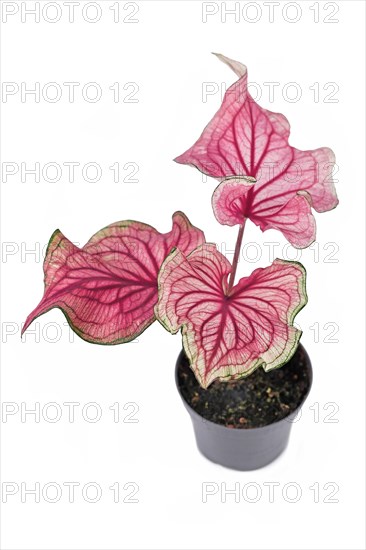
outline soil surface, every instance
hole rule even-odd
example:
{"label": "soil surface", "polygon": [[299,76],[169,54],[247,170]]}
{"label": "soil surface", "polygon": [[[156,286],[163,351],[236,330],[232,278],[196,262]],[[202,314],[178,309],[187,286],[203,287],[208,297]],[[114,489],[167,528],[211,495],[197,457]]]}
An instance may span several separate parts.
{"label": "soil surface", "polygon": [[267,373],[260,367],[247,377],[236,381],[228,382],[215,381],[206,389],[201,388],[197,381],[186,356],[182,354],[183,359],[178,369],[178,381],[181,392],[186,402],[202,417],[215,423],[224,425],[230,428],[252,428],[265,426],[286,417],[300,405],[309,388],[310,381],[306,355],[303,348],[300,344],[292,359],[282,367]]}

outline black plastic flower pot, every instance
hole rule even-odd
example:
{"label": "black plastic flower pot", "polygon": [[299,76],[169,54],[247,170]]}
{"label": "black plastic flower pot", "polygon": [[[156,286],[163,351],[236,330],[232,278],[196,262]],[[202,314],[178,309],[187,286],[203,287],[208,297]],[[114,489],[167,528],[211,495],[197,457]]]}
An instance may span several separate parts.
{"label": "black plastic flower pot", "polygon": [[[300,344],[291,360],[285,366],[267,373],[259,369],[247,377],[233,383],[215,381],[207,390],[201,389],[189,366],[188,360],[183,350],[177,359],[175,375],[177,387],[186,408],[190,415],[193,425],[198,448],[203,455],[210,460],[228,468],[245,471],[258,469],[267,465],[277,458],[286,448],[293,422],[309,393],[312,382],[312,369],[309,357],[303,346]],[[226,418],[219,416],[219,421],[212,421],[209,416],[214,416],[212,410],[221,407],[227,411]],[[247,402],[251,394],[247,390],[248,386],[255,397],[253,404]],[[277,391],[273,388],[285,388],[286,381],[289,397],[285,389]],[[291,398],[291,392],[296,395],[297,402]],[[220,391],[219,404],[217,402],[217,391]],[[268,404],[273,401],[277,409]],[[265,416],[266,406],[270,413]],[[272,414],[274,421],[268,422]],[[229,399],[233,403],[226,403]]]}

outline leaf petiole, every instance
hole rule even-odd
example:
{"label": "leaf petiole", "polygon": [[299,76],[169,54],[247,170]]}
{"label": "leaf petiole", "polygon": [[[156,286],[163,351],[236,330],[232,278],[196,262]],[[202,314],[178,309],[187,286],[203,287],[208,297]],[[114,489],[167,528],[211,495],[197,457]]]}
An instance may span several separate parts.
{"label": "leaf petiole", "polygon": [[244,218],[244,222],[240,225],[237,238],[234,255],[232,266],[232,270],[230,274],[228,285],[228,289],[227,293],[229,294],[233,286],[239,258],[243,237],[246,220],[246,218]]}

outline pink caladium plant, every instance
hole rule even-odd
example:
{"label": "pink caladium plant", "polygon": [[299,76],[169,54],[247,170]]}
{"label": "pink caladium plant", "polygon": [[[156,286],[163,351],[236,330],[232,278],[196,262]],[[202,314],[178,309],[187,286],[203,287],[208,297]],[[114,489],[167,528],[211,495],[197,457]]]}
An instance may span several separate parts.
{"label": "pink caladium plant", "polygon": [[[223,224],[240,226],[232,265],[213,245],[206,243],[203,232],[191,224],[182,212],[174,213],[172,230],[164,235],[145,223],[133,221],[115,222],[96,233],[83,248],[78,248],[58,230],[51,236],[44,263],[45,293],[40,303],[28,317],[23,328],[23,333],[35,318],[56,307],[63,311],[71,327],[81,338],[92,343],[113,345],[133,340],[156,319],[171,333],[182,332],[183,346],[197,379],[204,389],[216,379],[226,381],[247,376],[260,366],[266,371],[280,367],[290,359],[296,350],[302,332],[294,326],[294,318],[307,301],[305,268],[299,263],[276,259],[270,266],[258,269],[234,284],[246,220],[250,219],[263,229],[278,228],[292,244],[298,247],[308,246],[315,237],[315,221],[311,212],[311,206],[320,212],[335,208],[337,201],[334,185],[327,175],[334,156],[330,149],[324,148],[311,151],[299,151],[288,144],[289,125],[284,116],[266,111],[252,100],[247,91],[247,72],[243,64],[218,56],[238,74],[239,96],[229,89],[222,106],[194,146],[175,160],[192,165],[221,182],[213,193],[212,204],[216,219]],[[263,169],[269,166],[272,170],[268,173]]]}
{"label": "pink caladium plant", "polygon": [[334,154],[329,148],[301,151],[289,145],[290,124],[282,114],[271,112],[259,106],[248,93],[247,71],[246,66],[221,55],[217,56],[238,75],[239,80],[227,90],[222,105],[195,144],[183,154],[174,159],[179,163],[192,165],[204,173],[222,181],[214,192],[212,202],[215,215],[219,223],[231,226],[241,224],[248,218],[264,231],[271,228],[280,230],[292,245],[298,248],[308,247],[315,239],[316,226],[311,207],[318,212],[324,212],[335,208],[338,201],[331,175],[335,160]]}

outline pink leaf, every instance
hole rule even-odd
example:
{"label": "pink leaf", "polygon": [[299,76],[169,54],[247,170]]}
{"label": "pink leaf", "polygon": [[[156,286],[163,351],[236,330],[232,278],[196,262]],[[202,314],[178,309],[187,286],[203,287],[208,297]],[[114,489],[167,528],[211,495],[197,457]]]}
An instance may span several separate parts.
{"label": "pink leaf", "polygon": [[157,283],[157,275],[163,260],[173,247],[179,246],[182,251],[188,253],[204,242],[204,235],[200,230],[191,225],[187,217],[181,212],[176,212],[173,216],[173,228],[168,234],[162,234],[149,225],[134,221],[126,221],[113,224],[96,233],[82,249],[77,248],[58,230],[51,236],[44,263],[45,285],[44,296],[35,310],[27,317],[22,333],[26,330],[35,318],[58,306],[63,311],[72,329],[84,340],[101,344],[117,344],[132,340],[142,332],[155,320],[154,307],[158,300]]}
{"label": "pink leaf", "polygon": [[[287,238],[292,234],[292,245],[299,247],[309,246],[315,238],[315,221],[310,219],[310,214],[303,201],[293,202],[287,210],[283,207],[297,195],[305,193],[312,207],[320,213],[337,207],[338,201],[331,174],[335,161],[334,153],[327,148],[305,151],[301,151],[289,145],[288,141],[290,129],[287,119],[281,114],[271,112],[259,106],[250,95],[247,89],[247,71],[245,66],[218,54],[220,59],[230,66],[240,78],[226,93],[222,105],[195,144],[183,154],[176,158],[177,162],[194,166],[207,175],[220,179],[237,176],[249,176],[257,180],[250,191],[243,187],[243,208],[235,211],[234,215],[224,223],[233,225],[248,217],[264,230],[270,227],[281,230]],[[300,226],[307,226],[306,235],[300,241],[294,237],[291,219],[287,220],[286,215],[289,210],[293,213],[295,206],[301,207],[297,217],[301,219]],[[233,195],[238,198],[237,187]],[[299,235],[302,231],[296,228],[295,232]],[[214,197],[213,202],[219,203]]]}
{"label": "pink leaf", "polygon": [[[305,196],[295,195],[291,199],[280,208],[276,207],[265,216],[258,216],[252,211],[250,218],[257,225],[259,225],[262,231],[269,229],[276,229],[280,230],[292,245],[298,248],[303,248],[307,246],[315,240],[316,228],[315,220],[311,212],[311,205]],[[247,213],[250,200],[249,192],[253,185],[248,178],[227,178],[217,187],[213,194],[212,201],[214,213],[219,223],[231,226],[243,223],[243,219],[249,217]]]}
{"label": "pink leaf", "polygon": [[175,333],[181,328],[184,348],[199,382],[205,388],[217,378],[224,379],[246,376],[261,366],[267,371],[281,366],[288,361],[295,351],[301,334],[293,325],[294,318],[307,301],[305,286],[305,270],[300,263],[277,260],[269,267],[256,269],[249,277],[244,277],[228,292],[228,277],[232,266],[213,244],[203,244],[187,256],[177,249],[171,252],[163,264],[159,274],[159,301],[155,309],[157,318],[170,332]]}

